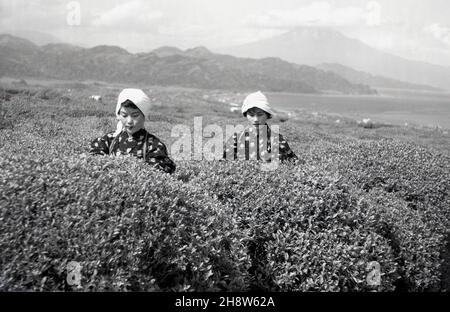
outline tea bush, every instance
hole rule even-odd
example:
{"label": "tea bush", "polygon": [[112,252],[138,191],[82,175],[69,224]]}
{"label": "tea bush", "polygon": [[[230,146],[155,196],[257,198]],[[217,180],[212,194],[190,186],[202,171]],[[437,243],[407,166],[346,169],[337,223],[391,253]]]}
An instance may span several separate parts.
{"label": "tea bush", "polygon": [[[65,93],[45,90],[40,93],[16,93],[2,106],[0,149],[0,290],[77,290],[66,283],[67,263],[77,260],[82,266],[81,290],[207,291],[226,290],[239,291],[260,290],[283,291],[441,291],[449,253],[442,252],[448,242],[450,219],[450,155],[432,148],[380,137],[356,138],[330,131],[326,122],[284,122],[282,132],[301,161],[299,165],[281,164],[276,171],[263,171],[257,162],[187,161],[177,163],[177,170],[172,176],[153,170],[137,159],[125,157],[94,157],[86,154],[91,140],[115,128],[114,103],[98,105],[85,100],[87,93],[71,95],[68,101],[60,99]],[[192,124],[192,117],[202,115],[205,123],[223,124],[230,122],[221,104],[202,101],[201,92],[154,89],[150,96],[160,105],[154,107],[154,114],[146,123],[146,128],[171,146],[170,130],[174,123]],[[370,283],[373,260],[380,266],[380,283]],[[241,119],[233,118],[232,123],[240,123]]]}
{"label": "tea bush", "polygon": [[283,165],[275,172],[261,172],[258,165],[244,162],[228,163],[219,162],[206,165],[203,169],[181,167],[177,174],[179,178],[190,183],[199,185],[213,197],[232,207],[241,226],[250,230],[251,236],[247,249],[252,259],[252,287],[265,290],[369,290],[365,282],[367,264],[374,260],[379,262],[385,275],[378,290],[392,290],[394,281],[399,278],[393,252],[387,240],[362,223],[358,224],[357,201],[351,186],[340,183],[338,176],[331,176],[312,167],[295,168],[291,165]]}
{"label": "tea bush", "polygon": [[0,227],[1,272],[0,290],[63,290],[68,288],[65,282],[67,263],[73,260],[82,264],[82,290],[244,290],[247,264],[247,256],[240,247],[245,239],[226,207],[165,174],[143,167],[137,159],[83,156],[70,156],[53,159],[44,156],[31,158],[2,151],[0,188],[2,189]]}

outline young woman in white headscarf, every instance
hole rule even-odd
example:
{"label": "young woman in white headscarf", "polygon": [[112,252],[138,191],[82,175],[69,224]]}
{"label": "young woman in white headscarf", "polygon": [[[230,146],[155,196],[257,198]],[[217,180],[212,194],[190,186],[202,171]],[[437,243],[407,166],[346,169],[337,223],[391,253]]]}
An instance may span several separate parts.
{"label": "young woman in white headscarf", "polygon": [[150,115],[151,107],[151,103],[149,98],[142,90],[129,88],[122,90],[118,97],[116,108],[116,114],[118,121],[116,131],[108,133],[101,137],[95,139],[91,143],[90,153],[96,155],[132,155],[136,157],[141,158],[150,165],[169,173],[173,173],[176,167],[173,161],[169,158],[166,146],[154,135],[146,131],[144,124],[146,116]]}
{"label": "young woman in white headscarf", "polygon": [[[235,160],[239,159],[246,160],[261,160],[269,162],[275,158],[280,161],[291,161],[296,162],[298,158],[291,149],[281,133],[276,141],[271,138],[273,132],[267,123],[267,120],[271,119],[274,113],[266,97],[261,91],[257,91],[248,95],[243,102],[241,110],[244,117],[246,117],[248,123],[244,130],[239,134],[235,133],[231,139],[227,141],[224,151],[224,158],[228,160]],[[277,149],[274,148],[273,143],[277,145]]]}

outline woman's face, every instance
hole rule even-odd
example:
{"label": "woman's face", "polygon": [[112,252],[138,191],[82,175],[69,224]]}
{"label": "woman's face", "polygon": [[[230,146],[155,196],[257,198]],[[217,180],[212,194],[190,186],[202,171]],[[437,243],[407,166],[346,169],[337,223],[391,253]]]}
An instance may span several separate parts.
{"label": "woman's face", "polygon": [[122,123],[124,127],[124,128],[130,135],[133,134],[143,128],[144,128],[144,124],[145,118],[141,111],[138,109],[128,108],[122,107],[119,112],[119,119]]}
{"label": "woman's face", "polygon": [[246,117],[250,124],[251,123],[253,125],[262,125],[266,124],[266,122],[269,116],[268,115],[265,111],[259,108],[254,108],[256,107],[249,109],[246,114]]}

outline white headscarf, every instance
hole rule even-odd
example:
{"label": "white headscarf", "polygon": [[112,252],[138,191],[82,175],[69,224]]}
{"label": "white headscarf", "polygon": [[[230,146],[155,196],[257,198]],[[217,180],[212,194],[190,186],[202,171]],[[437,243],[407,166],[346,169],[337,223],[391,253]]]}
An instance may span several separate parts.
{"label": "white headscarf", "polygon": [[257,91],[248,95],[244,100],[243,103],[241,110],[243,115],[250,109],[255,107],[260,109],[263,110],[269,114],[270,114],[270,119],[274,114],[274,113],[272,109],[269,105],[269,103],[266,97],[261,91]]}
{"label": "white headscarf", "polygon": [[[151,109],[151,102],[148,96],[140,89],[126,88],[128,89],[123,89],[120,93],[118,97],[116,108],[116,114],[117,118],[119,118],[119,114],[121,107],[122,103],[123,103],[127,100],[129,100],[135,104],[141,111],[146,118],[150,113]],[[117,136],[123,129],[123,125],[119,119],[117,127],[114,136]]]}

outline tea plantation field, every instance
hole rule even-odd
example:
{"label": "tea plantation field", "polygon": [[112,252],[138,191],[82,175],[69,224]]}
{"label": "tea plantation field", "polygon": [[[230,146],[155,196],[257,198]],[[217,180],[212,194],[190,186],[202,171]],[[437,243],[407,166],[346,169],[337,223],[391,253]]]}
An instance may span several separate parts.
{"label": "tea plantation field", "polygon": [[[87,151],[91,140],[115,128],[114,108],[117,96],[123,86],[80,83],[62,83],[49,86],[3,86],[0,95],[0,291],[110,291],[407,291],[447,291],[450,286],[450,136],[441,130],[398,127],[383,125],[367,129],[350,120],[337,124],[325,116],[302,114],[278,126],[301,161],[298,165],[283,164],[275,171],[261,171],[258,163],[241,161],[177,161],[177,171],[172,175],[156,171],[136,159],[128,157],[90,156]],[[146,122],[146,128],[160,138],[169,147],[177,138],[171,137],[171,128],[177,124],[193,125],[193,116],[203,116],[203,124],[237,124],[246,121],[216,99],[224,95],[220,92],[177,88],[142,86],[154,103],[154,111]],[[76,260],[81,266],[79,287],[67,282],[67,264]],[[89,100],[91,94],[102,94],[103,102]]]}

